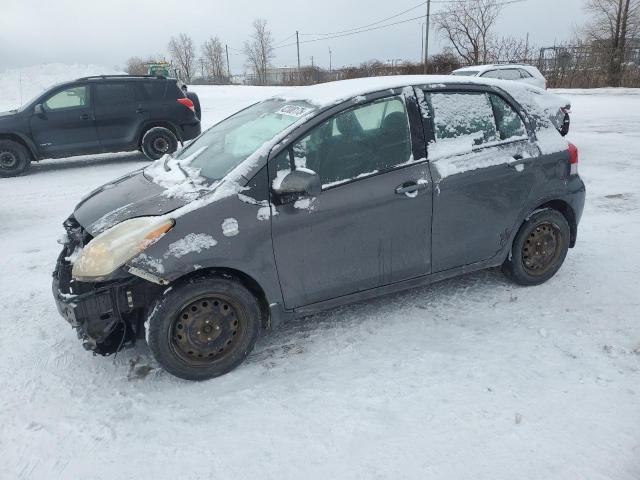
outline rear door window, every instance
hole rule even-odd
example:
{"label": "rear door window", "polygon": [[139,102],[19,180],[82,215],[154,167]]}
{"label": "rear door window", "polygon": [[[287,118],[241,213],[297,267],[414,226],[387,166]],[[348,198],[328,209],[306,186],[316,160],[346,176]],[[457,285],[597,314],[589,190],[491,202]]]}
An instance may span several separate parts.
{"label": "rear door window", "polygon": [[447,144],[472,147],[499,140],[498,132],[491,103],[488,94],[483,92],[461,92],[457,93],[432,93],[427,96],[433,112],[434,132],[436,140],[442,144]]}
{"label": "rear door window", "polygon": [[129,82],[127,83],[111,83],[95,84],[95,104],[96,108],[102,108],[121,105],[127,105],[135,103],[134,83]]}
{"label": "rear door window", "polygon": [[521,79],[521,75],[519,69],[500,69],[496,70],[492,70],[482,75],[482,77],[489,78],[509,80],[517,80]]}

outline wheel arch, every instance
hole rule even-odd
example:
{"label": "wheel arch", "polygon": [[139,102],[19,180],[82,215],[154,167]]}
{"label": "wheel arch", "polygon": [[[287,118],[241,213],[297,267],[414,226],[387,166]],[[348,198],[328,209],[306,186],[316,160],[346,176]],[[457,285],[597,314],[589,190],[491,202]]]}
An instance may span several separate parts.
{"label": "wheel arch", "polygon": [[0,140],[10,140],[20,144],[25,147],[31,156],[31,160],[34,161],[38,159],[38,154],[36,149],[32,142],[27,138],[19,134],[15,133],[0,133]]}
{"label": "wheel arch", "polygon": [[577,238],[577,222],[576,215],[572,207],[568,203],[563,200],[555,199],[546,202],[540,205],[532,211],[544,209],[552,209],[561,213],[566,219],[570,229],[570,242],[569,246],[572,248],[575,246]]}
{"label": "wheel arch", "polygon": [[194,278],[205,277],[218,277],[235,279],[239,282],[253,294],[258,301],[261,312],[261,325],[264,330],[271,326],[270,317],[270,311],[269,302],[265,291],[259,283],[251,276],[237,269],[225,267],[210,267],[200,269],[181,276],[174,280],[174,282],[183,281]]}
{"label": "wheel arch", "polygon": [[182,137],[178,128],[175,124],[170,121],[166,120],[153,120],[144,123],[139,133],[138,138],[138,146],[141,146],[145,134],[152,128],[161,127],[169,129],[176,137],[181,144],[183,141]]}

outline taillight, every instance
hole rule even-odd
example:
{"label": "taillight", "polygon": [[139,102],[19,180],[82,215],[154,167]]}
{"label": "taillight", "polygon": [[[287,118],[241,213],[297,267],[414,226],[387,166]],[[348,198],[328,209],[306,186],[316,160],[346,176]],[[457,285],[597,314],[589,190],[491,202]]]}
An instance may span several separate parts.
{"label": "taillight", "polygon": [[195,107],[193,101],[188,98],[179,98],[178,97],[177,102],[190,109],[191,111],[195,113]]}
{"label": "taillight", "polygon": [[570,173],[572,175],[578,175],[578,167],[579,155],[578,148],[573,144],[569,142],[568,151],[569,155]]}

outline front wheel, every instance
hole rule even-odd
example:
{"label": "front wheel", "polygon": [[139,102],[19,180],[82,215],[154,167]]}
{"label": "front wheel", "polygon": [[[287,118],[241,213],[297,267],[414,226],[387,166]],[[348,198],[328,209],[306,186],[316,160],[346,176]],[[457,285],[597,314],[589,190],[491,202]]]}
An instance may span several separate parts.
{"label": "front wheel", "polygon": [[178,141],[175,134],[167,128],[163,127],[155,127],[148,130],[144,135],[141,142],[141,149],[145,156],[152,160],[157,160],[166,154],[172,154],[178,149]]}
{"label": "front wheel", "polygon": [[261,322],[260,308],[257,300],[243,285],[234,280],[216,277],[201,277],[188,280],[172,288],[151,307],[147,325],[147,342],[156,360],[170,373],[178,377],[189,380],[205,380],[225,374],[237,367],[252,350],[259,333]]}
{"label": "front wheel", "polygon": [[0,140],[0,177],[11,177],[20,175],[26,171],[29,167],[31,162],[31,156],[28,150],[21,144],[11,140]]}
{"label": "front wheel", "polygon": [[545,282],[555,275],[562,265],[566,257],[570,241],[570,229],[566,219],[560,212],[550,209],[545,209],[534,213],[524,223],[515,238],[510,256],[504,263],[502,267],[505,274],[515,282],[522,285],[538,285]]}

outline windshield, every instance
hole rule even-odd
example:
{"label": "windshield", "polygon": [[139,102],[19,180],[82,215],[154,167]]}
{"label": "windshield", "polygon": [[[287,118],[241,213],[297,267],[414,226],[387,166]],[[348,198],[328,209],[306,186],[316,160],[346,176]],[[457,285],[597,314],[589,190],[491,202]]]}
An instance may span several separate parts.
{"label": "windshield", "polygon": [[479,72],[480,71],[472,70],[465,70],[463,71],[456,71],[452,72],[452,75],[459,76],[476,76]]}
{"label": "windshield", "polygon": [[[218,180],[223,178],[232,170],[274,137],[309,113],[316,109],[312,105],[302,101],[289,102],[279,99],[271,99],[259,103],[239,112],[209,129],[186,148],[177,155],[177,161],[184,160],[194,157],[189,166],[200,171],[200,175],[212,180]],[[192,152],[201,152],[197,155],[193,156]]]}

